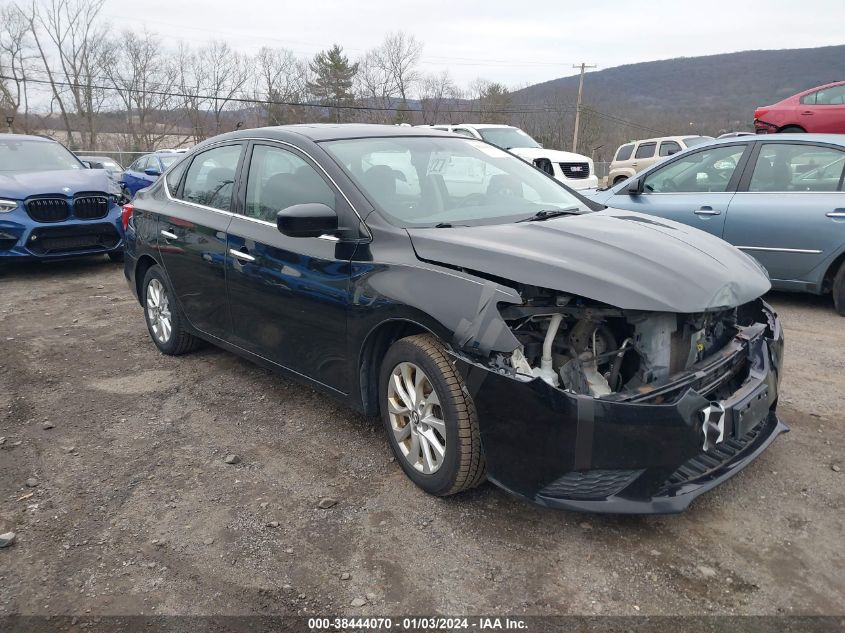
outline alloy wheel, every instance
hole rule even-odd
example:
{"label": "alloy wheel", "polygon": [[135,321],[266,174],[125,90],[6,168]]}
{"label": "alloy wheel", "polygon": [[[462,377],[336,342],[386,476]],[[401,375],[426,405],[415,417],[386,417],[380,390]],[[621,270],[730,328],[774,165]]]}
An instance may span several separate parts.
{"label": "alloy wheel", "polygon": [[169,302],[169,297],[166,289],[159,279],[153,278],[148,282],[146,297],[146,308],[149,321],[153,334],[158,342],[165,344],[169,341],[172,331],[172,327],[171,312]]}
{"label": "alloy wheel", "polygon": [[446,452],[446,426],[440,401],[431,381],[419,366],[410,362],[401,362],[392,371],[388,382],[387,399],[390,426],[401,453],[408,464],[423,474],[433,474],[442,466]]}

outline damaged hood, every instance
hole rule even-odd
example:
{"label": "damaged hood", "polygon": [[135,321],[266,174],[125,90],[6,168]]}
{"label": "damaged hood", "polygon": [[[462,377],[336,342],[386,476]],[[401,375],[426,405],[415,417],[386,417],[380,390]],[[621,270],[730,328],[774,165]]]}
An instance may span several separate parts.
{"label": "damaged hood", "polygon": [[757,262],[726,242],[707,233],[678,223],[633,212],[608,209],[603,211],[537,221],[486,226],[408,229],[417,256],[421,259],[588,298],[623,309],[691,313],[737,306],[761,296],[771,288],[767,274]]}

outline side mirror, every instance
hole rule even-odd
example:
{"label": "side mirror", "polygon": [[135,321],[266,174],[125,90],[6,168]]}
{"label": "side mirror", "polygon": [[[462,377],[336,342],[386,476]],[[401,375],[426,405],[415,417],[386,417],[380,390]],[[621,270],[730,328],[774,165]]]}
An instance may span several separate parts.
{"label": "side mirror", "polygon": [[326,234],[332,234],[338,232],[338,218],[336,212],[325,204],[319,203],[309,203],[290,206],[279,211],[276,217],[278,230],[283,234],[292,237],[319,237]]}
{"label": "side mirror", "polygon": [[626,192],[630,195],[638,195],[642,193],[642,181],[640,178],[636,178],[630,181],[626,187]]}
{"label": "side mirror", "polygon": [[148,168],[144,170],[145,175],[153,176],[157,177],[161,175],[161,173],[158,169],[152,168]]}

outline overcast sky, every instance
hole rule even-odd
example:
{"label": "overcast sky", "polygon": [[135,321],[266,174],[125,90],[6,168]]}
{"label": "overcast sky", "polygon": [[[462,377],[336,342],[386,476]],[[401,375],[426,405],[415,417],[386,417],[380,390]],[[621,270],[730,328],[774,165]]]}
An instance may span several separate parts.
{"label": "overcast sky", "polygon": [[116,30],[147,28],[168,39],[183,39],[198,46],[212,39],[224,39],[237,49],[252,53],[262,46],[283,46],[308,57],[336,42],[353,58],[379,42],[388,31],[401,30],[411,33],[424,43],[422,70],[434,72],[447,68],[461,86],[480,76],[515,88],[575,73],[571,65],[584,62],[606,68],[628,63],[756,49],[798,48],[845,44],[845,0],[807,0],[798,4],[793,0],[715,0],[597,0],[577,3],[548,1],[502,0],[469,1],[337,0],[145,0],[140,4],[108,0],[103,13]]}

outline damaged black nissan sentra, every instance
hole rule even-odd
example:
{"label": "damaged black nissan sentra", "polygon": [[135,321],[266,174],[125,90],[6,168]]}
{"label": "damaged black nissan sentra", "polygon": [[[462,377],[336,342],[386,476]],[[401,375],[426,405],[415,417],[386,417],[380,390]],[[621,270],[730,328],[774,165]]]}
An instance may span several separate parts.
{"label": "damaged black nissan sentra", "polygon": [[517,157],[483,142],[429,129],[357,125],[313,125],[244,130],[216,137],[197,146],[127,208],[126,278],[141,302],[152,341],[166,354],[182,354],[205,340],[294,377],[370,415],[380,415],[396,458],[410,479],[428,493],[448,496],[488,479],[509,491],[544,506],[597,512],[666,513],[682,511],[697,496],[730,478],[757,457],[786,428],[775,413],[784,341],[778,317],[760,297],[771,288],[766,273],[751,257],[705,232],[653,217],[597,207]]}

